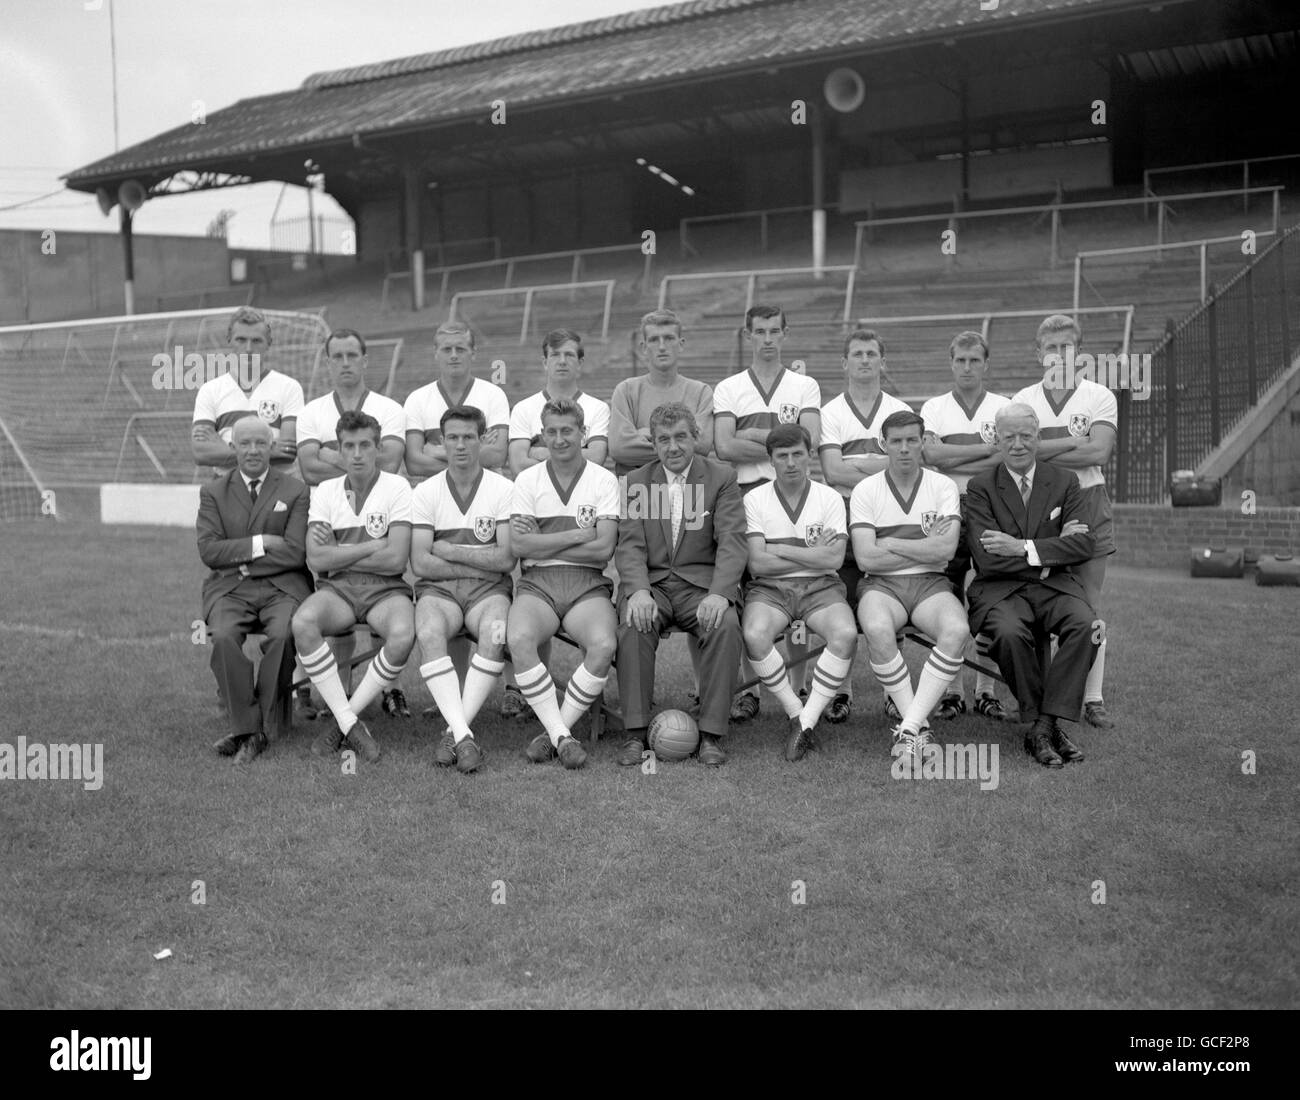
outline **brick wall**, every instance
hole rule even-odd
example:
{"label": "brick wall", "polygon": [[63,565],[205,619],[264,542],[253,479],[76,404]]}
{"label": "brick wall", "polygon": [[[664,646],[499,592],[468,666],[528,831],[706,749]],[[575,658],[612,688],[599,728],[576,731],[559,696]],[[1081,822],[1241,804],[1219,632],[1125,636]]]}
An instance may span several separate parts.
{"label": "brick wall", "polygon": [[1252,515],[1243,515],[1238,503],[1235,508],[1178,508],[1154,505],[1114,505],[1115,540],[1119,549],[1113,560],[1118,564],[1138,566],[1186,567],[1192,546],[1240,547],[1266,554],[1281,552],[1300,555],[1300,508],[1261,507]]}

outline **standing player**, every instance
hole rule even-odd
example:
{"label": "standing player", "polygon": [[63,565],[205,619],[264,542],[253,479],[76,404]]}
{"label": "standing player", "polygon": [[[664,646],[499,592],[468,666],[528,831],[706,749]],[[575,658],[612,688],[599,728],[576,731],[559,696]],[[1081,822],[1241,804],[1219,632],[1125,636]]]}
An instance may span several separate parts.
{"label": "standing player", "polygon": [[[989,347],[981,332],[968,331],[957,334],[949,346],[954,385],[952,391],[926,401],[920,410],[925,427],[923,452],[926,464],[948,476],[957,486],[964,517],[966,487],[971,476],[993,468],[1000,460],[994,419],[998,410],[1010,402],[1008,398],[986,391]],[[1006,720],[1007,714],[995,695],[993,678],[981,672],[975,674],[975,712],[996,720]],[[972,573],[970,552],[965,538],[960,538],[946,574],[955,591],[963,601],[969,577]],[[936,717],[951,720],[967,710],[961,692],[949,692],[940,699]],[[969,639],[965,652],[972,658],[987,654],[988,638]]]}
{"label": "standing player", "polygon": [[[846,528],[849,522],[849,500],[854,489],[862,480],[884,469],[888,460],[881,442],[881,425],[892,413],[911,411],[906,403],[884,392],[881,386],[882,375],[887,368],[884,341],[873,329],[856,329],[844,341],[842,361],[845,385],[843,392],[826,403],[822,410],[822,431],[819,457],[827,484],[837,489],[843,498]],[[851,678],[846,678],[844,691],[837,695],[825,712],[828,723],[846,722],[851,712]],[[839,573],[851,600],[855,600],[863,575],[853,554],[848,554]]]}
{"label": "standing player", "polygon": [[[1075,378],[1072,366],[1082,338],[1079,324],[1066,314],[1053,314],[1042,320],[1037,333],[1037,357],[1044,370],[1044,381],[1019,391],[1012,400],[1028,405],[1039,419],[1041,444],[1036,458],[1074,471],[1083,494],[1088,526],[1094,538],[1094,554],[1091,560],[1074,567],[1085,589],[1089,605],[1100,614],[1107,558],[1116,551],[1111,508],[1102,470],[1110,458],[1116,439],[1118,417],[1116,399],[1108,388],[1087,378]],[[1083,718],[1095,728],[1110,729],[1116,724],[1107,714],[1102,694],[1107,639],[1104,631],[1085,685]]]}
{"label": "standing player", "polygon": [[[424,660],[419,671],[448,725],[434,758],[441,767],[453,764],[464,774],[480,766],[482,753],[469,727],[504,668],[503,653],[510,600],[510,575],[516,562],[510,545],[511,481],[480,466],[479,456],[487,424],[480,409],[454,406],[444,412],[439,425],[448,463],[447,469],[415,487],[412,500],[413,527],[411,561],[417,580],[416,630]],[[448,642],[464,628],[476,644],[462,692],[448,650]]]}
{"label": "standing player", "polygon": [[498,385],[472,375],[472,366],[476,355],[474,334],[463,322],[450,321],[439,326],[435,334],[436,346],[434,358],[439,375],[434,381],[413,391],[406,400],[406,466],[413,482],[440,472],[448,466],[439,426],[443,412],[451,406],[471,406],[482,410],[489,428],[479,454],[484,468],[498,470],[505,465],[510,411],[505,393]]}
{"label": "standing player", "polygon": [[641,318],[639,348],[647,366],[647,372],[618,382],[611,397],[609,453],[615,462],[615,474],[623,476],[644,465],[656,460],[657,456],[649,425],[653,410],[668,404],[682,404],[692,411],[700,434],[694,443],[694,454],[708,456],[714,448],[713,391],[707,384],[678,375],[677,366],[686,342],[682,334],[682,323],[672,310],[655,310]]}
{"label": "standing player", "polygon": [[[843,504],[836,491],[808,478],[812,442],[806,429],[798,424],[783,424],[771,429],[765,446],[777,478],[754,489],[744,497],[751,580],[746,588],[742,627],[745,645],[757,674],[783,705],[790,727],[784,750],[787,761],[798,761],[816,744],[812,730],[848,675],[857,643],[857,629],[838,571],[843,562],[847,542]],[[796,620],[826,639],[826,646],[816,663],[812,687],[803,704],[789,682],[787,666],[772,643]]]}
{"label": "standing player", "polygon": [[[272,342],[270,323],[262,312],[247,306],[235,310],[228,324],[227,337],[229,351],[238,357],[227,373],[202,384],[196,395],[191,440],[194,460],[212,478],[235,467],[237,462],[231,443],[231,429],[236,420],[254,414],[273,430],[270,464],[282,472],[294,473],[296,420],[304,405],[302,387],[296,380],[265,365]],[[244,381],[254,383],[249,389],[243,388]]]}
{"label": "standing player", "polygon": [[[969,630],[967,616],[943,573],[960,535],[960,508],[958,490],[950,478],[922,467],[923,420],[910,410],[889,415],[881,427],[888,458],[888,468],[860,482],[850,500],[851,528],[855,556],[865,576],[857,611],[868,645],[871,669],[903,717],[893,731],[893,752],[918,756],[931,737],[927,718],[960,669]],[[910,621],[936,641],[913,689],[910,674],[897,645],[897,635]]]}
{"label": "standing player", "polygon": [[[337,752],[345,737],[363,760],[376,762],[381,750],[358,715],[385,688],[396,682],[414,643],[414,615],[409,587],[403,579],[410,553],[411,488],[405,479],[377,468],[382,428],[372,416],[356,410],[344,413],[337,423],[338,446],[349,468],[346,475],[320,483],[310,503],[307,563],[319,577],[317,591],[303,602],[293,619],[294,636],[302,664],[336,719],[337,727],[321,732],[311,748],[319,756]],[[347,696],[325,636],[348,632],[359,623],[366,623],[385,640],[351,699]]]}
{"label": "standing player", "polygon": [[[770,433],[779,426],[802,425],[815,448],[820,438],[820,388],[814,379],[786,368],[781,362],[781,348],[787,333],[787,321],[781,308],[762,304],[751,307],[745,314],[745,330],[753,351],[750,369],[721,380],[714,392],[715,444],[718,458],[733,463],[742,494],[772,481],[775,475],[767,443]],[[742,723],[756,717],[760,708],[758,691],[750,690],[737,697],[730,716],[733,722]],[[753,679],[747,668],[743,673],[746,680]]]}
{"label": "standing player", "polygon": [[[364,338],[352,329],[336,329],[326,338],[324,349],[333,389],[305,405],[297,421],[298,462],[302,480],[313,489],[323,481],[346,474],[347,466],[339,450],[336,429],[339,418],[345,411],[357,410],[374,417],[382,426],[378,468],[395,475],[402,466],[405,450],[405,415],[401,404],[367,388],[368,355]],[[395,688],[383,693],[383,710],[393,716],[410,716],[403,692]],[[337,662],[351,657],[354,637],[349,635],[335,640],[332,647]],[[298,698],[305,710],[310,704],[310,696],[305,687]]]}
{"label": "standing player", "polygon": [[[576,402],[560,399],[548,402],[542,410],[543,436],[550,458],[522,472],[514,485],[511,522],[511,548],[522,558],[523,570],[508,619],[508,644],[515,663],[520,689],[546,730],[531,741],[525,754],[537,764],[557,756],[567,769],[581,768],[587,753],[569,731],[602,693],[616,649],[617,627],[610,582],[603,572],[614,553],[621,510],[618,483],[613,474],[582,458],[583,411]],[[562,705],[557,702],[554,683],[537,650],[562,627],[582,648],[583,662],[574,670]]]}
{"label": "standing player", "polygon": [[559,399],[574,401],[583,408],[585,431],[582,450],[583,457],[597,465],[603,465],[607,454],[610,417],[610,407],[603,401],[582,390],[580,384],[585,353],[580,334],[566,329],[556,329],[547,334],[542,344],[545,385],[543,389],[515,405],[510,417],[508,459],[512,475],[517,477],[522,470],[546,461],[549,453],[542,441],[541,411],[548,401]]}

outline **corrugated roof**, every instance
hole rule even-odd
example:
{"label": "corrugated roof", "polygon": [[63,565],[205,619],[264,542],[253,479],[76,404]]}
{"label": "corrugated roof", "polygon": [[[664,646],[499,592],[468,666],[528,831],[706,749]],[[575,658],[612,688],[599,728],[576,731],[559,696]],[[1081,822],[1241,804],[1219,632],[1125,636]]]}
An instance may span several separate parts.
{"label": "corrugated roof", "polygon": [[677,4],[371,65],[315,74],[300,89],[244,100],[207,116],[206,124],[181,126],[70,173],[69,186],[93,187],[93,181],[133,174],[159,176],[190,167],[211,167],[257,154],[424,127],[459,119],[488,118],[491,101],[501,99],[511,108],[573,100],[867,46],[895,43],[937,32],[955,33],[1072,11],[1136,6],[1133,0],[1002,0],[996,10],[984,13],[975,0],[694,0]]}

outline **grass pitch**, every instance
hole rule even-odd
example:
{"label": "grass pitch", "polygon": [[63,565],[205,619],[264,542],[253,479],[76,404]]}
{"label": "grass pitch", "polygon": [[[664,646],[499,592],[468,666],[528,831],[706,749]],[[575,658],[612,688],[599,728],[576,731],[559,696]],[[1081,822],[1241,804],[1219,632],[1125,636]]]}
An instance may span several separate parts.
{"label": "grass pitch", "polygon": [[[477,730],[488,755],[485,771],[469,778],[431,766],[438,725],[374,718],[385,759],[352,775],[308,753],[315,724],[300,726],[245,771],[210,753],[223,731],[205,649],[190,642],[204,570],[187,531],[23,522],[0,527],[0,556],[11,565],[0,602],[0,741],[103,743],[104,784],[93,792],[74,782],[0,780],[0,1007],[121,1008],[160,1007],[1293,1007],[1297,1005],[1295,784],[1300,693],[1293,646],[1300,591],[1115,568],[1108,579],[1108,702],[1119,729],[1077,731],[1088,761],[1051,773],[1023,754],[1017,729],[966,716],[936,729],[941,741],[997,743],[1001,770],[996,791],[971,780],[893,780],[879,692],[860,653],[851,723],[822,729],[823,751],[794,766],[781,759],[782,724],[770,698],[756,724],[735,730],[725,768],[661,763],[654,775],[615,766],[621,736],[612,730],[580,773],[527,763],[521,750],[538,725],[506,726],[491,700]],[[657,704],[685,706],[690,670],[680,638],[662,648]],[[413,709],[430,704],[412,663],[402,680]],[[1255,753],[1255,775],[1242,774],[1245,751]]]}

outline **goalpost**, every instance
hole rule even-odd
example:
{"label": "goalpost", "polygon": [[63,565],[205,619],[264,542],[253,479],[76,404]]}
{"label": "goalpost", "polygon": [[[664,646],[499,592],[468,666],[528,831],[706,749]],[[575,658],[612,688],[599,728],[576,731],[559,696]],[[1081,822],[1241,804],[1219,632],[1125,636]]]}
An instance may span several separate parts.
{"label": "goalpost", "polygon": [[[229,307],[0,327],[0,520],[57,515],[58,489],[92,489],[113,480],[151,484],[192,482],[196,474],[190,448],[190,427],[199,376],[186,377],[171,366],[196,352],[203,358],[226,350],[226,328],[233,310]],[[324,340],[329,331],[322,312],[262,310],[271,324],[272,344],[262,364],[298,379],[308,400],[329,386],[322,367]]]}

